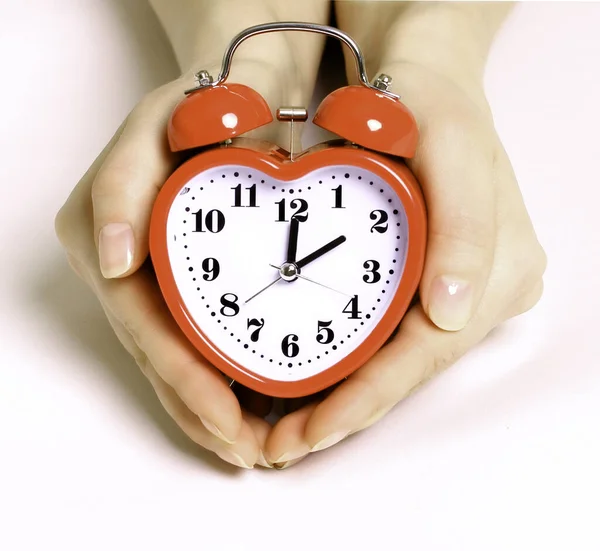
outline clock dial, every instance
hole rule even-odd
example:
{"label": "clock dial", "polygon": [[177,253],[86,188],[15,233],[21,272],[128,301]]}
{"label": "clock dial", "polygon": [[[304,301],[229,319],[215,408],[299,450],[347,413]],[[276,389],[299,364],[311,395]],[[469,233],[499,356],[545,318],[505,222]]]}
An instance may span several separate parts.
{"label": "clock dial", "polygon": [[404,268],[409,238],[406,212],[398,195],[383,179],[362,168],[342,165],[324,167],[296,180],[283,182],[254,169],[243,166],[227,165],[203,171],[187,181],[170,206],[167,219],[167,254],[178,290],[189,314],[214,347],[245,368],[248,373],[278,381],[299,381],[324,371],[343,359],[365,340],[384,315],[398,287]]}

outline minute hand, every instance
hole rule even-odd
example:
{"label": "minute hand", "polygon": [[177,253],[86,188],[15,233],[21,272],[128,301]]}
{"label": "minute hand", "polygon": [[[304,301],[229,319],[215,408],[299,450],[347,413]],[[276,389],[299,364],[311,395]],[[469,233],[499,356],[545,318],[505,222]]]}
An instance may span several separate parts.
{"label": "minute hand", "polygon": [[301,268],[307,265],[323,255],[329,252],[346,241],[346,236],[340,236],[307,256],[296,262],[296,267]]}

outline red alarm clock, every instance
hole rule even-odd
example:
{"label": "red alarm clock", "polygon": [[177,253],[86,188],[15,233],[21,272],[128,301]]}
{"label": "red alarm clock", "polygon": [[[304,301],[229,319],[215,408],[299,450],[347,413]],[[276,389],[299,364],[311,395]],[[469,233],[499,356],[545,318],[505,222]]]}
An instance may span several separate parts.
{"label": "red alarm clock", "polygon": [[[383,346],[400,322],[416,292],[422,274],[426,241],[426,211],[420,186],[402,159],[414,156],[418,138],[416,121],[410,112],[390,90],[391,79],[383,74],[371,84],[367,78],[362,54],[353,39],[336,28],[312,24],[291,22],[266,24],[247,29],[234,38],[224,56],[221,72],[215,81],[205,70],[197,73],[197,84],[177,105],[168,124],[168,140],[172,151],[197,149],[197,154],[177,168],[162,187],[152,212],[150,233],[151,258],[163,297],[179,327],[201,354],[228,377],[258,392],[275,397],[298,397],[313,394],[342,380],[365,363]],[[360,84],[337,89],[321,103],[312,122],[341,137],[295,154],[263,141],[237,137],[274,120],[268,105],[258,93],[245,85],[226,83],[235,49],[248,37],[276,31],[309,31],[336,37],[348,46],[355,56]],[[308,118],[304,108],[279,107],[276,118],[289,121],[292,134],[294,122]]]}

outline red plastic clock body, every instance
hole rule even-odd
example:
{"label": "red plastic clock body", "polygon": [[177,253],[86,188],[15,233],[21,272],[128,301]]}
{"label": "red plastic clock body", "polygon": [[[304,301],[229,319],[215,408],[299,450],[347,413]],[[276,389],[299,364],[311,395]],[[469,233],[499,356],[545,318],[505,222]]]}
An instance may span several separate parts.
{"label": "red plastic clock body", "polygon": [[[426,238],[426,218],[423,197],[416,179],[402,161],[351,146],[322,144],[307,151],[291,162],[287,153],[275,146],[252,140],[240,140],[239,145],[209,149],[189,160],[176,170],[165,184],[156,202],[151,222],[150,241],[151,254],[159,284],[170,311],[186,336],[204,357],[229,377],[258,392],[275,397],[295,397],[313,394],[338,382],[361,366],[381,348],[396,328],[407,310],[418,286],[424,261]],[[366,340],[341,361],[317,375],[295,382],[273,380],[258,376],[230,358],[213,344],[190,314],[178,290],[170,263],[167,248],[166,220],[172,203],[186,183],[197,174],[210,168],[230,164],[240,165],[260,171],[283,182],[296,179],[324,166],[335,165],[350,165],[365,169],[387,181],[401,199],[404,206],[411,232],[405,267],[399,286],[385,314]]]}
{"label": "red plastic clock body", "polygon": [[[201,354],[227,376],[260,393],[278,397],[296,397],[310,395],[337,383],[365,364],[389,339],[409,307],[418,287],[423,269],[427,236],[426,208],[419,184],[402,159],[414,156],[418,140],[417,124],[409,110],[387,88],[388,76],[374,85],[369,84],[364,71],[364,60],[357,46],[347,35],[334,28],[301,23],[282,23],[257,26],[241,33],[233,41],[225,55],[222,72],[216,84],[203,72],[198,87],[186,95],[175,109],[168,125],[168,140],[172,151],[197,150],[197,154],[175,170],[159,193],[152,215],[150,231],[150,252],[159,285],[171,313],[185,335]],[[390,187],[403,205],[409,232],[404,269],[394,294],[381,316],[365,338],[338,361],[312,375],[294,380],[275,380],[258,374],[233,359],[210,339],[205,329],[195,320],[178,287],[169,251],[167,227],[171,206],[188,182],[204,171],[230,165],[245,167],[266,175],[284,185],[326,167],[337,166],[355,167],[378,177]],[[268,143],[242,137],[245,133],[271,122],[274,118],[265,100],[254,90],[241,84],[224,84],[233,53],[241,41],[256,34],[282,30],[307,30],[337,37],[353,49],[363,85],[340,88],[324,99],[312,121],[343,139],[320,144],[290,159],[288,152]]]}

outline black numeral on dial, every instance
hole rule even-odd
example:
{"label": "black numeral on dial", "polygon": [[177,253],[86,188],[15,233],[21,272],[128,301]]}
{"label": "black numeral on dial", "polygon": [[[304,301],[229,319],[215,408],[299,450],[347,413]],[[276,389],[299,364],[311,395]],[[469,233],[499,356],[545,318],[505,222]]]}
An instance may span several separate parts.
{"label": "black numeral on dial", "polygon": [[237,315],[240,311],[240,307],[237,303],[238,299],[237,295],[231,293],[227,293],[222,296],[220,300],[222,307],[219,312],[224,316],[229,317],[233,317]]}
{"label": "black numeral on dial", "polygon": [[221,211],[214,209],[206,213],[206,216],[203,215],[203,209],[201,209],[195,213],[195,232],[205,232],[205,229],[212,233],[218,233],[223,230],[225,223],[225,216]]}
{"label": "black numeral on dial", "polygon": [[299,353],[300,349],[297,343],[298,339],[298,336],[294,334],[290,334],[285,337],[282,342],[281,346],[282,352],[286,357],[291,358],[296,357]]}
{"label": "black numeral on dial", "polygon": [[264,326],[265,323],[263,318],[259,319],[253,318],[255,319],[248,319],[247,324],[247,329],[257,327],[251,333],[250,338],[252,342],[258,342],[260,336],[260,332]]}
{"label": "black numeral on dial", "polygon": [[335,204],[333,208],[340,209],[345,208],[342,203],[342,185],[340,185],[336,188],[331,189],[335,192]]}
{"label": "black numeral on dial", "polygon": [[278,215],[277,222],[288,222],[289,220],[286,215],[288,215],[288,210],[296,210],[289,215],[294,217],[300,222],[305,222],[308,217],[308,204],[306,200],[302,199],[293,199],[289,205],[289,209],[286,209],[286,199],[283,199],[275,203],[278,207]]}
{"label": "black numeral on dial", "polygon": [[230,189],[234,190],[234,203],[233,207],[257,207],[256,200],[256,184],[252,185],[252,186],[244,189],[248,192],[248,204],[242,204],[242,184],[238,184],[237,186]]}
{"label": "black numeral on dial", "polygon": [[206,281],[214,281],[219,276],[220,272],[220,266],[218,261],[214,258],[205,258],[202,263],[202,268],[205,273],[202,277]]}
{"label": "black numeral on dial", "polygon": [[363,275],[363,281],[369,284],[374,284],[381,280],[381,276],[378,271],[380,267],[380,263],[375,260],[367,260],[363,265],[368,274]]}
{"label": "black numeral on dial", "polygon": [[370,230],[371,233],[376,232],[381,234],[386,232],[388,228],[388,223],[387,225],[388,217],[388,213],[382,210],[375,210],[370,213],[370,219],[376,222],[373,225]]}
{"label": "black numeral on dial", "polygon": [[330,344],[334,339],[334,331],[330,327],[333,321],[318,321],[318,332],[316,338],[317,342],[321,344]]}
{"label": "black numeral on dial", "polygon": [[348,303],[342,312],[348,314],[349,314],[349,319],[361,319],[360,315],[362,312],[358,310],[358,295],[355,295]]}

